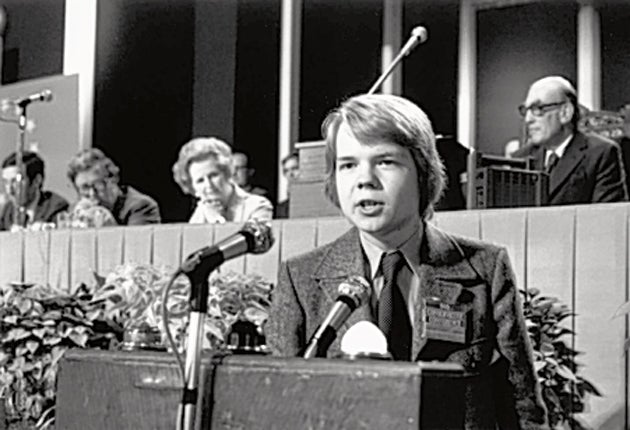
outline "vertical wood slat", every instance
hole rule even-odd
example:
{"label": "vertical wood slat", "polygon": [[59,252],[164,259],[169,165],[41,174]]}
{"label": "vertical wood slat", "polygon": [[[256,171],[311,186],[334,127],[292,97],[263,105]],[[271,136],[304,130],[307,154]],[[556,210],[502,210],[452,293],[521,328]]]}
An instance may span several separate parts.
{"label": "vertical wood slat", "polygon": [[128,227],[124,229],[123,256],[124,263],[150,264],[153,250],[153,242],[152,238],[153,234],[153,226],[147,225],[149,226],[138,226]]}
{"label": "vertical wood slat", "polygon": [[214,225],[208,224],[190,224],[182,226],[182,260],[180,263],[189,255],[193,252],[209,244],[215,243],[214,232]]}
{"label": "vertical wood slat", "polygon": [[[576,335],[576,349],[586,353],[577,359],[585,366],[580,370],[584,377],[593,382],[603,393],[603,398],[590,397],[588,411],[580,416],[599,429],[602,421],[609,421],[607,428],[627,428],[624,422],[627,367],[623,347],[626,330],[626,317],[612,318],[619,306],[627,300],[628,244],[627,206],[597,205],[577,208],[575,286]],[[610,427],[610,420],[618,420]]]}
{"label": "vertical wood slat", "polygon": [[179,266],[182,260],[182,224],[176,224],[174,225],[164,225],[153,230],[153,251],[152,260],[153,264],[159,267],[163,267],[174,270]]}
{"label": "vertical wood slat", "polygon": [[61,230],[54,230],[50,232],[50,257],[48,271],[48,282],[52,287],[66,291],[70,291],[71,238],[71,232],[67,229]]}
{"label": "vertical wood slat", "polygon": [[274,221],[272,224],[272,234],[275,239],[273,245],[266,253],[260,254],[248,254],[245,258],[245,273],[256,274],[275,284],[277,280],[277,274],[280,261],[282,238],[282,221]]}
{"label": "vertical wood slat", "polygon": [[297,219],[284,221],[282,225],[280,255],[280,261],[284,261],[289,258],[296,256],[309,251],[315,248],[316,241],[317,223],[316,219]]}
{"label": "vertical wood slat", "polygon": [[480,211],[451,211],[447,212],[436,212],[434,217],[432,223],[441,229],[449,233],[471,238],[475,239],[479,239],[481,235],[480,226]]}
{"label": "vertical wood slat", "polygon": [[97,273],[101,276],[105,276],[123,263],[123,245],[124,229],[117,227],[112,227],[110,228],[104,228],[96,230],[97,248]]}
{"label": "vertical wood slat", "polygon": [[91,284],[94,280],[93,272],[97,270],[96,253],[96,230],[91,229],[85,230],[71,230],[71,250],[70,255],[71,259],[70,266],[70,291],[74,291],[80,283]]}
{"label": "vertical wood slat", "polygon": [[572,306],[573,290],[574,260],[575,238],[574,230],[575,222],[575,207],[563,207],[531,209],[528,213],[527,262],[527,288],[537,288],[545,295],[549,295],[557,297],[568,305]]}
{"label": "vertical wood slat", "polygon": [[525,289],[525,268],[526,260],[525,256],[526,248],[526,233],[527,209],[519,210],[488,210],[481,213],[481,235],[483,240],[492,242],[506,247],[517,281],[517,286],[521,289]]}
{"label": "vertical wood slat", "polygon": [[39,232],[25,232],[23,237],[24,239],[24,277],[26,282],[46,285],[48,282],[49,252],[50,235],[48,231],[41,231]]}
{"label": "vertical wood slat", "polygon": [[23,261],[23,234],[21,234],[4,232],[0,234],[0,278],[4,284],[15,282],[30,281],[27,279],[22,279]]}
{"label": "vertical wood slat", "polygon": [[316,246],[321,246],[331,242],[351,228],[351,224],[344,218],[336,217],[331,218],[325,218],[317,219],[317,233]]}

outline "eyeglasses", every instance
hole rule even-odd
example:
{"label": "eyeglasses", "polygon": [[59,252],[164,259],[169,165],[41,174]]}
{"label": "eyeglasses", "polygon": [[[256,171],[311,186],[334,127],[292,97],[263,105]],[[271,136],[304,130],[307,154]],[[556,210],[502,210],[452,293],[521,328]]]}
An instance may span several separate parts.
{"label": "eyeglasses", "polygon": [[106,187],[106,180],[100,180],[93,183],[87,183],[81,184],[76,187],[79,194],[83,196],[89,195],[90,191],[95,191],[93,192],[99,193],[103,191]]}
{"label": "eyeglasses", "polygon": [[548,112],[566,103],[566,101],[560,101],[562,102],[557,102],[542,104],[534,104],[530,106],[521,105],[518,107],[518,111],[521,116],[524,117],[526,116],[528,110],[536,117],[541,117]]}

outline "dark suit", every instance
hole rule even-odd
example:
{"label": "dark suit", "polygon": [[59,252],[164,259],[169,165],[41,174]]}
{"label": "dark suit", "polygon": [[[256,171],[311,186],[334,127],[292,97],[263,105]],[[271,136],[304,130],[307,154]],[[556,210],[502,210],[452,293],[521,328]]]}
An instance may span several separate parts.
{"label": "dark suit", "polygon": [[[558,205],[603,202],[616,202],[629,200],[625,182],[625,175],[618,144],[596,135],[586,135],[578,132],[574,136],[567,147],[564,153],[551,173],[549,180],[549,205]],[[534,168],[544,171],[545,150],[543,146],[530,144],[516,151],[513,156],[517,158],[530,157],[534,158]]]}
{"label": "dark suit", "polygon": [[[56,218],[58,214],[67,210],[70,204],[61,196],[51,191],[42,191],[38,202],[35,208],[33,219],[29,222],[46,222],[51,223],[56,222]],[[4,206],[0,215],[0,230],[9,230],[14,222],[14,206],[13,202],[9,200]]]}
{"label": "dark suit", "polygon": [[140,225],[156,223],[160,223],[161,219],[158,204],[153,198],[136,190],[132,187],[128,186],[121,186],[122,193],[115,203],[112,214],[119,225]]}
{"label": "dark suit", "polygon": [[[534,429],[545,428],[545,412],[533,367],[531,349],[522,314],[519,295],[515,286],[514,278],[505,249],[480,242],[449,235],[427,224],[421,246],[421,264],[420,268],[421,294],[439,295],[439,286],[446,284],[460,288],[458,300],[472,312],[470,339],[465,344],[423,337],[422,311],[416,312],[412,344],[412,356],[417,360],[436,360],[460,363],[470,378],[466,388],[466,429],[495,429],[498,422],[505,429]],[[266,329],[268,343],[274,353],[293,357],[300,353],[308,339],[333,305],[340,282],[352,275],[365,276],[368,270],[357,229],[353,228],[334,242],[287,261],[281,265],[277,287],[274,291],[270,316]],[[339,353],[340,340],[348,327],[361,320],[374,321],[371,305],[367,304],[355,311],[341,330],[329,351],[329,357]]]}

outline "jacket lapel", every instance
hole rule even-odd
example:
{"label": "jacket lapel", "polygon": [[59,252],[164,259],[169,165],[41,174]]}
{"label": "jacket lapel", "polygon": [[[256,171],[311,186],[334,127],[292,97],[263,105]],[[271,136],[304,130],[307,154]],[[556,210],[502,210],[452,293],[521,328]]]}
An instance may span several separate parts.
{"label": "jacket lapel", "polygon": [[583,135],[579,134],[575,134],[550,176],[549,183],[549,198],[556,194],[559,188],[566,182],[573,171],[574,171],[584,158],[584,151],[587,145]]}
{"label": "jacket lapel", "polygon": [[418,310],[415,314],[414,331],[412,345],[412,357],[416,358],[427,342],[425,320],[425,308],[424,301],[427,297],[427,293],[438,280],[463,285],[467,285],[479,279],[479,275],[460,246],[452,236],[427,223],[424,230],[425,231],[421,245],[420,284],[421,285],[417,302],[421,304]]}
{"label": "jacket lapel", "polygon": [[[338,285],[351,276],[365,276],[365,269],[363,253],[361,247],[357,228],[353,228],[338,239],[323,258],[313,275],[313,280],[321,291],[320,297],[321,301],[319,307],[324,313],[321,318],[331,309],[338,296]],[[369,300],[352,313],[349,318],[338,332],[337,337],[330,349],[331,351],[338,350],[339,342],[349,327],[362,320],[373,321]]]}

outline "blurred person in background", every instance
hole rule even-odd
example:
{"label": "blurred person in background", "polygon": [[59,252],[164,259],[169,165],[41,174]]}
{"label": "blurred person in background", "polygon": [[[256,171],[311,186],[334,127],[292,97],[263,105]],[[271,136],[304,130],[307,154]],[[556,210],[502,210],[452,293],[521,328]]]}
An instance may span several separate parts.
{"label": "blurred person in background", "polygon": [[232,157],[234,176],[234,182],[246,192],[263,196],[268,198],[268,192],[266,189],[254,185],[250,182],[253,177],[255,172],[254,168],[249,167],[249,160],[247,155],[241,152],[234,152]]}
{"label": "blurred person in background", "polygon": [[174,179],[184,193],[193,196],[196,200],[196,206],[189,222],[197,224],[210,223],[241,222],[254,218],[264,220],[271,220],[273,213],[273,206],[267,198],[246,191],[235,182],[234,160],[230,146],[226,143],[214,137],[201,137],[190,140],[180,150],[178,159],[173,167],[173,173]]}
{"label": "blurred person in background", "polygon": [[291,188],[291,184],[296,180],[299,175],[299,152],[294,151],[282,159],[281,163],[282,165],[282,172],[288,183],[287,194],[287,199],[279,202],[276,208],[275,218],[289,218],[289,201]]}
{"label": "blurred person in background", "polygon": [[0,212],[0,230],[19,230],[20,226],[15,221],[15,206],[20,203],[26,210],[26,227],[37,229],[38,225],[55,222],[57,215],[68,209],[69,203],[61,196],[51,191],[43,190],[44,174],[44,161],[37,153],[24,150],[22,160],[25,174],[22,183],[21,202],[17,202],[17,157],[15,151],[2,161],[2,175],[6,196],[6,201]]}
{"label": "blurred person in background", "polygon": [[90,226],[109,225],[141,225],[161,222],[158,204],[154,199],[130,186],[120,184],[119,167],[99,149],[91,148],[80,151],[70,160],[67,175],[78,195],[78,200],[72,207],[72,216],[91,218],[91,216],[103,219]]}

